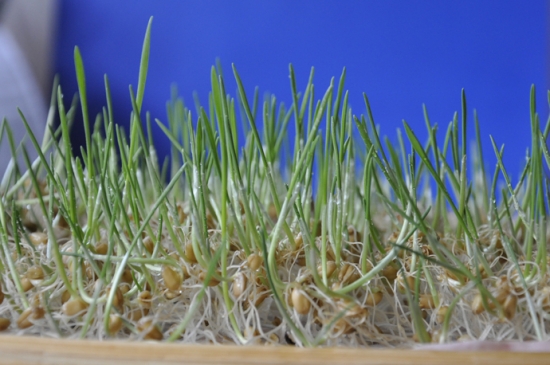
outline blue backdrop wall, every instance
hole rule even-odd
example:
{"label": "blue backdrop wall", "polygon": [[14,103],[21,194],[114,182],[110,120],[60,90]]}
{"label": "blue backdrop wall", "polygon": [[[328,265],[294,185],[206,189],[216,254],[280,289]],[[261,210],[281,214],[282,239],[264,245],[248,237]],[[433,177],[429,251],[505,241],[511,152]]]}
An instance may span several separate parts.
{"label": "blue backdrop wall", "polygon": [[[64,0],[61,5],[56,67],[66,96],[77,91],[74,73],[73,47],[79,45],[85,62],[91,113],[98,113],[105,104],[103,74],[109,74],[114,99],[115,117],[119,123],[128,123],[131,108],[128,85],[136,85],[142,41],[149,16],[154,15],[150,64],[144,106],[156,118],[166,121],[165,103],[170,97],[170,86],[174,81],[187,104],[192,104],[192,92],[196,91],[204,104],[208,98],[210,68],[219,56],[228,79],[231,63],[235,63],[250,96],[257,85],[263,93],[269,91],[289,105],[291,101],[287,65],[292,62],[297,74],[299,90],[305,87],[311,66],[315,66],[315,83],[318,94],[327,87],[332,76],[338,78],[345,65],[351,105],[356,114],[365,112],[361,92],[366,92],[371,102],[376,123],[381,125],[381,131],[393,140],[404,119],[418,129],[420,137],[425,137],[422,103],[427,105],[431,119],[445,129],[454,112],[460,110],[460,90],[465,87],[470,119],[477,108],[487,161],[494,164],[489,134],[500,144],[506,143],[505,158],[512,172],[519,172],[525,151],[530,142],[529,115],[529,90],[532,83],[537,85],[538,109],[544,123],[548,115],[548,101],[546,91],[550,87],[549,0],[385,1],[192,1],[170,0],[159,1],[111,0],[78,1]],[[237,88],[230,78],[226,85],[230,92]]]}

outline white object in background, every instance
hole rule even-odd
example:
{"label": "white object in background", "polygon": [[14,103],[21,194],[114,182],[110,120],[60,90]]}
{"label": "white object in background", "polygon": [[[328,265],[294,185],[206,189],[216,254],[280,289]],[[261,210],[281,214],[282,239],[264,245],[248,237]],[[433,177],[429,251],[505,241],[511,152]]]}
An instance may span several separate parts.
{"label": "white object in background", "polygon": [[[13,132],[14,139],[17,145],[23,140],[26,134],[25,128],[17,109],[18,108],[22,111],[40,143],[41,143],[44,129],[46,124],[47,112],[45,103],[36,80],[22,52],[10,31],[3,26],[0,26],[0,121],[6,118]],[[7,136],[5,136],[0,143],[0,178],[2,177],[11,157]],[[27,136],[24,143],[32,159],[37,155]],[[20,168],[25,169],[24,165]]]}

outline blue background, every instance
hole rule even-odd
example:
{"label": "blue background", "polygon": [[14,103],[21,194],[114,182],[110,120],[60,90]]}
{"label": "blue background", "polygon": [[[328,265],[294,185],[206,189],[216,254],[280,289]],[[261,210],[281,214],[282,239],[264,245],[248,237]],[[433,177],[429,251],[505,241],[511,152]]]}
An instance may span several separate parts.
{"label": "blue background", "polygon": [[[73,55],[74,45],[80,46],[85,65],[92,117],[105,105],[103,74],[108,73],[114,98],[115,118],[118,123],[128,123],[131,108],[128,85],[136,85],[143,37],[149,16],[153,15],[151,57],[143,110],[149,110],[153,117],[166,121],[166,102],[170,97],[171,83],[177,83],[179,92],[189,106],[193,105],[192,94],[194,90],[205,105],[210,87],[210,68],[219,56],[225,73],[227,90],[235,94],[236,86],[231,75],[231,64],[235,62],[250,97],[256,85],[263,92],[273,93],[287,105],[291,104],[288,64],[293,63],[297,76],[299,90],[305,89],[311,66],[315,66],[315,84],[318,97],[328,86],[332,75],[338,79],[344,66],[348,69],[346,87],[350,92],[350,102],[355,114],[366,113],[361,93],[366,92],[371,102],[376,123],[381,125],[381,132],[395,142],[397,129],[405,118],[422,138],[426,136],[421,103],[426,103],[432,122],[440,124],[440,139],[455,111],[460,111],[460,90],[465,87],[468,103],[469,121],[477,108],[486,157],[492,171],[495,160],[489,138],[490,133],[498,144],[506,143],[505,159],[512,174],[516,175],[524,162],[525,149],[530,145],[529,92],[531,84],[536,83],[538,108],[543,126],[548,115],[547,90],[550,86],[549,0],[512,1],[207,1],[65,0],[61,5],[56,67],[66,96],[77,92]],[[469,139],[473,139],[473,125],[469,124]],[[159,144],[160,153],[168,151],[166,145]],[[156,128],[158,143],[162,132]]]}

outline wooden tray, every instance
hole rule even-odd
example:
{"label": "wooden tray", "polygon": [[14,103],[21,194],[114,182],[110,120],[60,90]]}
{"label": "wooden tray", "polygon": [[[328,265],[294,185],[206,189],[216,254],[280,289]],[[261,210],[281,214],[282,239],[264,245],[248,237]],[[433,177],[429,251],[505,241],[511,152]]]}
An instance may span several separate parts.
{"label": "wooden tray", "polygon": [[380,350],[337,348],[311,349],[302,349],[290,347],[228,346],[188,345],[145,342],[100,341],[80,340],[64,340],[14,336],[0,336],[0,364],[16,364],[20,365],[35,364],[79,365],[106,364],[128,365],[155,364],[165,365],[170,364],[285,364],[347,364],[456,364],[497,364],[501,365],[514,364],[550,364],[550,353],[528,353],[485,351],[477,352],[461,352],[402,350]]}

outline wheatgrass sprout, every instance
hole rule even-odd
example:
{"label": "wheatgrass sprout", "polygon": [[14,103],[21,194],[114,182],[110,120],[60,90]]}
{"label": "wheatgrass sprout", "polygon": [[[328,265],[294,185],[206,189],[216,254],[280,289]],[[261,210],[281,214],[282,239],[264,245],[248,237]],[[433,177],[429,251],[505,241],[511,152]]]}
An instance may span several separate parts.
{"label": "wheatgrass sprout", "polygon": [[[550,130],[550,121],[542,126],[535,104],[535,88],[531,92],[532,146],[517,182],[503,163],[504,148],[491,139],[498,162],[494,172],[485,167],[479,123],[474,113],[476,141],[469,145],[466,94],[462,91],[460,113],[455,113],[441,141],[424,106],[428,139],[420,141],[418,132],[406,123],[396,146],[389,143],[375,123],[368,98],[364,95],[366,114],[354,114],[348,104],[344,72],[317,98],[313,68],[303,93],[298,90],[294,69],[289,66],[291,104],[287,109],[272,96],[259,103],[257,91],[249,101],[235,65],[232,70],[238,86],[237,96],[227,94],[220,64],[210,70],[212,91],[205,106],[196,101],[192,111],[175,95],[168,104],[168,120],[154,119],[142,111],[150,46],[151,21],[144,42],[136,91],[129,90],[133,108],[128,135],[113,119],[110,83],[105,76],[106,106],[94,120],[88,112],[84,61],[75,47],[75,66],[79,92],[68,108],[60,85],[54,85],[44,141],[39,144],[21,111],[21,117],[38,157],[32,161],[24,145],[16,146],[8,120],[0,124],[0,143],[9,143],[12,157],[0,185],[0,331],[36,336],[160,340],[191,343],[282,344],[301,346],[364,346],[409,347],[416,342],[451,342],[464,340],[549,340],[550,281],[548,266],[548,187],[545,168],[550,165],[550,153],[546,143]],[[74,155],[69,133],[77,112],[83,115],[86,144]],[[170,160],[161,161],[152,142],[152,128],[158,126],[172,145]],[[286,135],[288,123],[295,123],[295,136]],[[57,114],[61,125],[52,124]]]}

